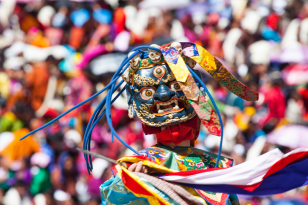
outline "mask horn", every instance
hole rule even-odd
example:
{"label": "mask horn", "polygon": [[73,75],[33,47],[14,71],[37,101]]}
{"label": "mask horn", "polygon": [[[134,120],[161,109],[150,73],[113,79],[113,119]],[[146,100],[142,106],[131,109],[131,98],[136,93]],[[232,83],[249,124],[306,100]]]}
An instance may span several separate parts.
{"label": "mask horn", "polygon": [[183,51],[183,55],[189,57],[194,60],[205,70],[217,81],[224,86],[230,91],[239,97],[247,101],[258,101],[259,95],[257,92],[253,91],[243,84],[232,75],[222,64],[219,60],[218,60],[205,49],[197,44],[191,43],[181,43]]}

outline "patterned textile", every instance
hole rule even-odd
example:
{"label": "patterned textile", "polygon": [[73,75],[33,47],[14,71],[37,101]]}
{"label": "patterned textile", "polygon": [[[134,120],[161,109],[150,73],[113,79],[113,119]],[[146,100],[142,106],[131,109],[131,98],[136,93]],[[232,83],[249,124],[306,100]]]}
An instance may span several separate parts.
{"label": "patterned textile", "polygon": [[182,43],[182,45],[183,55],[189,57],[195,56],[199,55],[199,53],[197,49],[195,44],[189,43]]}
{"label": "patterned textile", "polygon": [[[219,168],[203,170],[196,170],[185,172],[164,173],[156,176],[159,176],[160,178],[169,182],[180,184],[191,187],[192,188],[201,189],[197,192],[201,192],[201,196],[208,193],[204,193],[201,190],[206,190],[214,192],[221,191],[228,193],[244,194],[252,196],[263,195],[269,195],[282,193],[308,184],[308,148],[299,148],[285,154],[276,148],[252,160],[247,161],[236,166],[227,168]],[[221,194],[217,193],[208,197],[217,201],[216,197]]]}
{"label": "patterned textile", "polygon": [[170,48],[174,54],[176,57],[176,61],[175,59],[169,60],[169,53],[171,52],[164,52],[169,48],[165,48],[162,52],[166,61],[168,65],[172,71],[177,81],[180,82],[185,83],[187,79],[187,78],[190,73],[186,66],[186,65],[183,59],[179,54],[178,51],[173,48]]}
{"label": "patterned textile", "polygon": [[146,198],[142,197],[137,197],[123,185],[121,179],[118,175],[110,179],[101,185],[100,187],[102,202],[103,205],[112,204],[118,204],[116,205],[125,204],[133,204],[140,205],[142,204],[146,205],[150,205],[149,204]]}
{"label": "patterned textile", "polygon": [[[177,171],[184,171],[200,169],[206,169],[215,167],[217,155],[212,153],[208,152],[192,147],[176,147],[173,149],[167,146],[161,145],[157,145],[152,147],[145,149],[139,152],[139,153],[155,162],[160,165],[162,165],[172,170]],[[225,157],[221,156],[219,164],[219,167],[231,167],[233,163],[233,160]],[[132,160],[131,157],[125,157],[124,160],[134,163],[135,161]]]}
{"label": "patterned textile", "polygon": [[[202,202],[201,204],[204,204],[231,205],[231,195],[224,193],[218,193],[202,191],[186,187],[179,188],[178,185],[168,184],[152,176],[130,172],[124,168],[118,170],[118,174],[103,184],[100,187],[103,204],[186,204],[196,204],[195,201]],[[119,160],[129,163],[136,163],[142,160],[144,165],[150,167],[152,173],[171,173],[171,172],[201,169],[208,169],[215,166],[217,155],[191,147],[177,147],[173,149],[167,146],[161,145],[157,145],[140,151],[141,156],[137,156],[125,157]],[[222,156],[220,159],[219,167],[231,167],[233,162],[232,160]],[[237,198],[234,194],[232,201]]]}
{"label": "patterned textile", "polygon": [[[196,112],[198,116],[201,121],[212,135],[220,136],[221,132],[221,127],[216,112],[209,106],[208,102],[207,97],[205,102],[204,94],[200,91],[194,79],[187,68],[185,63],[183,59],[175,48],[171,47],[162,49],[162,52],[166,61],[168,65],[171,69],[174,75],[186,97]],[[184,48],[183,53],[187,54],[188,56],[192,56],[198,54],[198,52],[195,45]]]}
{"label": "patterned textile", "polygon": [[163,53],[163,54],[166,61],[170,63],[177,64],[178,59],[180,55],[177,50],[178,49],[176,49],[172,47],[168,47],[170,48],[165,48],[160,51]]}
{"label": "patterned textile", "polygon": [[[179,84],[187,99],[191,101],[198,101],[199,93],[199,88],[195,82],[191,74],[189,74],[185,83],[180,83],[179,81]],[[201,117],[200,115],[199,118]]]}
{"label": "patterned textile", "polygon": [[191,100],[189,100],[192,106],[195,110],[198,115],[199,118],[204,126],[206,127],[210,134],[220,136],[221,134],[221,127],[217,113],[211,107],[208,102],[209,101],[209,97],[203,92],[199,91],[198,93],[199,97],[198,96],[199,100],[197,103]]}
{"label": "patterned textile", "polygon": [[196,44],[190,43],[182,43],[183,50],[183,54],[188,57],[194,60],[205,70],[216,80],[237,96],[248,101],[254,101],[258,100],[258,93],[253,91],[243,84],[236,79],[217,59],[206,50],[202,47]]}

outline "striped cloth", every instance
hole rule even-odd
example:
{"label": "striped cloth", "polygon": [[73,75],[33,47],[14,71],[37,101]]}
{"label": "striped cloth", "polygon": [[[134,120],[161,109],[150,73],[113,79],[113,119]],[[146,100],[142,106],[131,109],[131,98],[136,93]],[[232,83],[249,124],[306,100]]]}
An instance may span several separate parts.
{"label": "striped cloth", "polygon": [[270,151],[254,159],[230,168],[218,168],[202,170],[196,170],[164,174],[160,176],[160,178],[169,182],[181,184],[186,186],[192,188],[214,192],[229,193],[251,195],[267,195],[276,194],[288,191],[295,188],[303,186],[308,184],[308,148],[299,148],[286,154],[281,153],[278,149]]}

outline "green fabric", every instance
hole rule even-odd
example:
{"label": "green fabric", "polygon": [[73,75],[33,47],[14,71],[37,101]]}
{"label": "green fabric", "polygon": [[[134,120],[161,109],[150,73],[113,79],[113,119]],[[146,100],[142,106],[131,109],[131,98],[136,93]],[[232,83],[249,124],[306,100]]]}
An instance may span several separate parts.
{"label": "green fabric", "polygon": [[239,200],[236,194],[230,194],[229,197],[229,199],[231,203],[231,205],[240,205]]}
{"label": "green fabric", "polygon": [[103,205],[112,204],[133,204],[140,205],[144,204],[145,205],[149,205],[149,204],[146,198],[141,197],[137,197],[131,192],[127,189],[126,189],[118,175],[115,176],[117,177],[113,177],[107,181],[103,183],[100,187],[101,196],[102,202]]}
{"label": "green fabric", "polygon": [[31,194],[35,195],[39,193],[43,193],[44,192],[52,187],[52,185],[50,181],[50,173],[46,170],[48,169],[40,168],[38,174],[36,174],[33,178],[30,186],[30,190]]}
{"label": "green fabric", "polygon": [[[178,146],[173,149],[168,146],[161,145],[158,145],[145,149],[139,152],[145,155],[156,162],[170,169],[177,171],[183,171],[201,169],[210,168],[214,168],[216,163],[217,155],[209,152],[192,147],[180,147]],[[219,167],[224,167],[231,166],[233,162],[232,160],[222,156],[221,155],[220,160]],[[226,163],[222,163],[223,160]]]}
{"label": "green fabric", "polygon": [[17,119],[13,121],[12,121],[6,117],[4,115],[1,119],[0,117],[0,133],[3,132],[7,131],[12,132],[13,132],[23,127],[23,125],[22,121],[21,121]]}
{"label": "green fabric", "polygon": [[8,184],[9,181],[14,180],[15,172],[11,170],[10,171],[9,169],[8,174],[6,181],[1,182],[0,184],[0,188],[4,189],[6,191],[10,189],[11,187],[12,186]]}

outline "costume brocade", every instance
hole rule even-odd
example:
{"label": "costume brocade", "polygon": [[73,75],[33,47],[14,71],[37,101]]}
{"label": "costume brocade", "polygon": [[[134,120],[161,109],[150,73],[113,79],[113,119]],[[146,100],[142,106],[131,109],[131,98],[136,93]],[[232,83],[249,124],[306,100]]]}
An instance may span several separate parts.
{"label": "costume brocade", "polygon": [[[139,152],[141,154],[147,157],[155,163],[156,163],[167,168],[171,171],[186,171],[198,169],[206,169],[215,167],[217,155],[212,153],[197,149],[193,147],[176,147],[173,149],[167,146],[161,145],[156,145],[149,148],[147,148]],[[147,195],[137,197],[133,194],[134,188],[128,184],[124,184],[119,176],[117,174],[100,186],[103,203],[104,204],[159,204],[159,202],[152,199],[152,203],[149,203],[147,197],[151,198]],[[235,194],[217,193],[204,191],[185,187],[186,190],[202,204],[239,204]],[[182,204],[178,201],[176,201],[175,197],[170,196],[160,189],[141,176],[137,176],[145,185],[147,190],[153,190],[153,196],[158,195],[169,203],[163,203],[165,204]],[[220,157],[219,167],[231,167],[233,163],[233,160],[225,157]],[[129,157],[125,157],[120,160],[127,162],[138,162],[140,158]],[[196,204],[194,203],[185,202],[188,204]],[[155,169],[151,171],[155,174]],[[160,183],[166,183],[165,181]]]}

